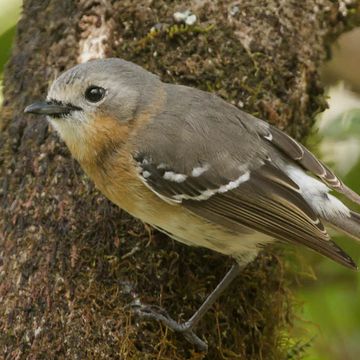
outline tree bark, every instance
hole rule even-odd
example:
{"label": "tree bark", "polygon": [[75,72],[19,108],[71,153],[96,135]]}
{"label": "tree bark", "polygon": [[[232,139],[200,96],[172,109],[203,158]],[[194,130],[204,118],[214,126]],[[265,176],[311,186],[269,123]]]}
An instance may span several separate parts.
{"label": "tree bark", "polygon": [[[25,0],[22,18],[18,25],[16,41],[4,77],[4,105],[1,112],[0,163],[0,252],[1,256],[0,313],[0,346],[5,359],[67,358],[72,359],[199,359],[204,357],[180,337],[155,322],[143,322],[133,317],[127,305],[134,301],[164,306],[172,316],[185,320],[192,314],[225,273],[232,261],[222,256],[203,249],[194,249],[177,244],[124,213],[97,192],[46,121],[24,116],[23,108],[36,99],[44,99],[49,83],[62,71],[88,59],[107,56],[121,57],[134,62],[161,76],[164,81],[181,83],[214,92],[255,115],[268,120],[299,139],[308,133],[315,114],[326,106],[319,78],[318,68],[326,58],[329,41],[354,24],[357,3],[345,5],[344,1],[317,0],[291,1],[272,0],[214,1],[165,1]],[[281,359],[286,357],[288,332],[292,318],[291,302],[285,280],[283,263],[271,249],[260,256],[231,287],[196,329],[209,343],[208,359]],[[174,25],[173,13],[190,9],[198,18],[194,26]]]}

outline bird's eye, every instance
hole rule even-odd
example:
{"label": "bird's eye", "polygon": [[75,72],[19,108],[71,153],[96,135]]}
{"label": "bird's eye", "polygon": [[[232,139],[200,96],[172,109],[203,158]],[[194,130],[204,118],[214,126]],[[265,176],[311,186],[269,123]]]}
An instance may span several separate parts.
{"label": "bird's eye", "polygon": [[90,102],[94,103],[98,102],[104,98],[106,91],[104,88],[96,86],[91,86],[87,88],[85,92],[85,98]]}

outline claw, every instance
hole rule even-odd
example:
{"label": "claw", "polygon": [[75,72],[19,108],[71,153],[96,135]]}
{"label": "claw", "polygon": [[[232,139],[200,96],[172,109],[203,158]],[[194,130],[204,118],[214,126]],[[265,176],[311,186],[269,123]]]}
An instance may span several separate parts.
{"label": "claw", "polygon": [[146,319],[150,319],[162,322],[166,326],[172,330],[183,334],[186,340],[197,347],[199,351],[203,352],[207,352],[209,346],[195,334],[192,329],[192,324],[188,322],[180,323],[177,322],[169,316],[167,312],[162,308],[157,306],[139,305],[133,305],[136,314],[141,317]]}
{"label": "claw", "polygon": [[[193,331],[193,329],[206,312],[218,298],[235,277],[239,274],[241,268],[238,264],[234,264],[223,279],[206,299],[200,307],[189,320],[183,323],[179,323],[172,319],[165,310],[159,307],[134,304],[130,305],[133,308],[135,308],[135,313],[143,318],[160,321],[169,328],[175,331],[183,334],[187,341],[196,346],[201,352],[207,352],[208,348],[207,344],[196,335]],[[157,311],[154,310],[156,307]]]}

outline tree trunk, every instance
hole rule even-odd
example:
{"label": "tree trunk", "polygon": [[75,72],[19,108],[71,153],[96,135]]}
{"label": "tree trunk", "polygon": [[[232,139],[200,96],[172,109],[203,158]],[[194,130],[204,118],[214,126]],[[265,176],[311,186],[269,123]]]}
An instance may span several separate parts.
{"label": "tree trunk", "polygon": [[[24,116],[23,108],[36,99],[44,99],[49,83],[62,71],[88,59],[107,56],[121,57],[134,62],[161,76],[164,81],[181,83],[214,92],[255,115],[268,120],[300,139],[308,133],[315,113],[326,108],[317,70],[326,57],[327,42],[352,25],[356,5],[345,5],[345,1],[316,0],[290,1],[273,0],[213,1],[165,1],[25,0],[22,18],[18,25],[16,41],[4,78],[4,105],[1,113],[0,162],[0,252],[1,256],[0,313],[0,344],[4,359],[66,358],[71,359],[199,359],[203,357],[180,336],[172,333],[158,323],[138,321],[126,306],[134,301],[164,306],[176,319],[188,319],[225,273],[232,261],[222,256],[203,249],[194,249],[177,244],[124,213],[98,193],[45,120]],[[283,265],[273,251],[266,251],[249,267],[198,325],[197,332],[207,339],[209,346],[208,359],[281,359],[287,357],[287,331],[291,325],[291,303],[284,279]],[[198,19],[193,26],[174,25],[173,13],[191,9]]]}

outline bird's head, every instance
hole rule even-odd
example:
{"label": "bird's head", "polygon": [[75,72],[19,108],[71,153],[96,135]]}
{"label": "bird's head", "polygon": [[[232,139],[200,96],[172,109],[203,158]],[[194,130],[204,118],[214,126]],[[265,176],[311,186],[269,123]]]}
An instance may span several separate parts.
{"label": "bird's head", "polygon": [[109,146],[115,141],[125,140],[131,126],[132,121],[151,107],[154,100],[154,96],[161,83],[157,77],[139,66],[121,59],[109,58],[110,59],[94,60],[76,66],[68,70],[58,77],[50,87],[45,101],[33,103],[25,108],[25,112],[41,115],[45,115],[78,160],[93,156],[105,146]]}

